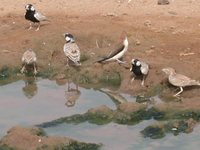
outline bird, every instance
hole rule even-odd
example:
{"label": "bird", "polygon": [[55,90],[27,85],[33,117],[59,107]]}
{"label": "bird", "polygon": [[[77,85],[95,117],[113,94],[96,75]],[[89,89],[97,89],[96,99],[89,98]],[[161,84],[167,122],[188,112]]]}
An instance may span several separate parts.
{"label": "bird", "polygon": [[[132,71],[136,77],[140,77],[141,75],[142,79],[141,85],[144,86],[144,83],[145,79],[148,74],[149,70],[149,65],[146,63],[137,59],[132,59],[131,61],[131,65],[132,65],[130,69],[131,73]],[[132,82],[134,81],[135,77],[133,77],[131,81]]]}
{"label": "bird", "polygon": [[124,55],[125,53],[128,49],[128,40],[127,36],[125,32],[123,32],[121,36],[122,42],[120,44],[115,50],[111,51],[111,53],[107,56],[97,61],[99,63],[101,63],[115,60],[119,63],[125,63],[125,62],[120,60]]}
{"label": "bird", "polygon": [[33,66],[35,76],[37,73],[38,73],[36,67],[36,63],[37,59],[36,54],[32,49],[29,49],[25,51],[22,57],[22,66],[21,73],[23,74],[26,68],[26,72],[27,70],[27,65],[29,65]]}
{"label": "bird", "polygon": [[73,35],[69,33],[65,33],[64,35],[66,42],[64,45],[64,46],[63,50],[65,54],[67,57],[67,66],[69,66],[69,60],[71,60],[76,66],[80,66],[81,65],[80,60],[80,49],[76,43],[75,42],[74,36]]}
{"label": "bird", "polygon": [[180,88],[180,91],[178,92],[174,95],[175,97],[180,96],[180,95],[183,91],[183,87],[189,86],[193,86],[195,85],[200,86],[200,82],[192,79],[184,75],[176,73],[175,71],[176,70],[170,67],[167,68],[163,68],[162,71],[168,75],[168,80],[171,85],[172,83],[172,85]]}
{"label": "bird", "polygon": [[40,12],[36,11],[32,4],[27,4],[25,7],[26,11],[25,15],[25,19],[30,21],[30,25],[29,30],[32,29],[32,23],[38,23],[38,26],[36,30],[34,31],[38,31],[40,28],[40,22],[43,21],[49,21],[46,16],[42,15]]}

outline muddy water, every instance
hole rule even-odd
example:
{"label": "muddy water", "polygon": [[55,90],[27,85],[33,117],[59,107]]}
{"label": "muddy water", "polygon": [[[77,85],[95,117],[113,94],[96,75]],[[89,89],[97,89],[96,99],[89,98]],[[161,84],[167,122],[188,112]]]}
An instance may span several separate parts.
{"label": "muddy water", "polygon": [[[64,85],[57,85],[55,81],[51,81],[46,79],[42,79],[26,78],[28,79],[18,81],[8,85],[0,86],[0,138],[5,134],[7,130],[14,126],[19,125],[25,126],[38,124],[44,122],[53,120],[61,117],[68,116],[75,114],[80,114],[84,113],[89,109],[101,105],[105,105],[113,109],[117,108],[116,107],[115,103],[104,93],[97,90],[91,89],[86,89],[79,87],[80,95],[77,99],[73,107],[66,107],[67,97],[66,92],[68,88],[67,83]],[[70,88],[75,88],[75,84],[70,84]],[[130,99],[132,98],[126,95],[124,95]]]}
{"label": "muddy water", "polygon": [[[87,112],[88,109],[102,105],[106,105],[112,109],[116,109],[116,102],[112,100],[110,96],[104,92],[97,90],[78,87],[79,95],[77,98],[73,107],[66,107],[67,97],[66,92],[68,89],[68,83],[59,86],[55,81],[51,81],[46,79],[40,79],[28,78],[4,86],[0,86],[0,137],[4,136],[7,130],[16,125],[26,126],[38,124],[54,120],[63,117],[70,116],[74,114],[81,114]],[[164,138],[160,139],[143,138],[140,132],[146,127],[157,122],[154,120],[144,120],[138,124],[130,126],[128,125],[120,125],[115,123],[111,123],[104,125],[97,125],[86,122],[78,124],[68,124],[64,123],[52,127],[44,128],[48,135],[66,136],[85,142],[89,142],[102,143],[103,145],[102,150],[109,150],[113,149],[120,150],[131,150],[135,149],[144,150],[164,150],[173,149],[180,150],[199,149],[200,145],[199,139],[200,131],[200,126],[197,126],[191,134],[180,134],[177,136],[168,133]],[[135,98],[125,94],[121,94],[127,101],[135,101]],[[74,89],[76,86],[72,83],[70,87]]]}
{"label": "muddy water", "polygon": [[171,149],[176,150],[198,150],[200,145],[199,139],[200,131],[200,126],[195,128],[194,132],[187,134],[183,134],[176,136],[169,134],[165,137],[161,139],[156,139],[143,138],[140,133],[145,127],[151,124],[157,122],[153,120],[145,121],[133,126],[121,125],[113,123],[108,124],[100,126],[88,123],[84,123],[76,125],[70,124],[61,124],[55,127],[46,128],[45,131],[50,135],[56,135],[69,136],[76,139],[87,142],[103,143],[101,150],[112,150],[110,149],[119,150],[167,150]]}

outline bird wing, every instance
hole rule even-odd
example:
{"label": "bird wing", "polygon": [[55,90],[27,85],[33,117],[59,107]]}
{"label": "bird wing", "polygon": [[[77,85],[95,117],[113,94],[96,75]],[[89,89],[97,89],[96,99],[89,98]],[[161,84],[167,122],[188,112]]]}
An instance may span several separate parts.
{"label": "bird wing", "polygon": [[36,12],[34,15],[35,18],[40,21],[44,21],[47,20],[46,16],[42,15],[40,12]]}
{"label": "bird wing", "polygon": [[141,70],[142,74],[147,75],[149,70],[149,65],[144,62],[141,62]]}
{"label": "bird wing", "polygon": [[80,61],[80,50],[77,44],[75,43],[66,43],[64,46],[64,52],[67,57],[71,60],[76,63]]}
{"label": "bird wing", "polygon": [[23,54],[22,61],[23,62],[24,62],[28,64],[31,63],[36,62],[36,58],[37,60],[36,55],[33,51],[31,52],[27,51]]}
{"label": "bird wing", "polygon": [[125,46],[121,44],[119,46],[114,49],[116,50],[111,51],[108,56],[105,57],[97,61],[98,62],[100,63],[109,59],[113,57],[119,53],[123,50]]}
{"label": "bird wing", "polygon": [[188,77],[181,74],[176,74],[170,77],[169,78],[169,82],[174,85],[177,86],[182,86],[182,87],[190,85],[190,83],[192,80]]}

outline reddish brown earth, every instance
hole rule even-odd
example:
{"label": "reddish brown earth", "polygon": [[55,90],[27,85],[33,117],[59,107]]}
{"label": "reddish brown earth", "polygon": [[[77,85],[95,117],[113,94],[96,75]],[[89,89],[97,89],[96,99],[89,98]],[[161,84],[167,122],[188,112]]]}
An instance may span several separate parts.
{"label": "reddish brown earth", "polygon": [[[169,5],[157,5],[157,0],[132,0],[128,5],[128,0],[71,0],[50,0],[46,1],[42,0],[29,0],[31,1],[21,0],[16,1],[10,0],[1,0],[0,13],[0,68],[4,65],[13,66],[21,66],[20,60],[23,53],[27,48],[32,48],[37,53],[39,70],[40,72],[48,65],[52,52],[56,52],[52,60],[52,65],[60,68],[60,72],[66,69],[63,52],[64,40],[62,34],[68,32],[74,35],[81,50],[81,53],[90,56],[90,59],[83,63],[81,70],[86,70],[94,74],[104,70],[109,71],[118,70],[121,74],[123,78],[120,91],[132,94],[136,94],[142,92],[147,91],[158,84],[166,81],[166,77],[161,70],[164,67],[171,67],[176,68],[177,72],[188,76],[194,79],[200,80],[200,44],[199,40],[200,28],[200,1],[196,0],[171,0]],[[111,51],[113,46],[119,42],[119,38],[122,31],[128,32],[129,48],[123,59],[128,62],[127,66],[130,66],[130,62],[132,58],[138,58],[150,64],[150,72],[143,89],[140,85],[141,80],[137,80],[130,84],[131,76],[130,71],[114,62],[102,65],[92,63],[101,56],[106,55]],[[51,22],[43,22],[40,31],[28,30],[29,22],[24,19],[24,15],[25,11],[24,6],[28,3],[32,3],[37,9],[48,17]],[[200,88],[186,88],[182,95],[182,104],[176,104],[172,103],[167,106],[172,107],[187,108],[200,109]],[[171,88],[170,95],[176,93],[175,88]]]}

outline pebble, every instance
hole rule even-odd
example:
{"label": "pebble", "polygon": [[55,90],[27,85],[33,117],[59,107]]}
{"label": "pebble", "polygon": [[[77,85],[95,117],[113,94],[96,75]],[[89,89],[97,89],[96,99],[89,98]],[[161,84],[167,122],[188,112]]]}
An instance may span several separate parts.
{"label": "pebble", "polygon": [[150,27],[151,25],[151,21],[150,20],[146,20],[144,23],[145,26]]}
{"label": "pebble", "polygon": [[137,38],[136,43],[136,45],[140,45],[141,43]]}
{"label": "pebble", "polygon": [[177,128],[172,128],[172,131],[177,131]]}
{"label": "pebble", "polygon": [[158,0],[158,3],[156,4],[161,5],[166,5],[170,4],[169,0]]}
{"label": "pebble", "polygon": [[177,13],[173,11],[168,11],[168,13],[173,15],[177,15]]}
{"label": "pebble", "polygon": [[155,46],[153,45],[152,44],[151,49],[155,49]]}
{"label": "pebble", "polygon": [[9,53],[11,51],[7,50],[2,50],[2,53]]}

